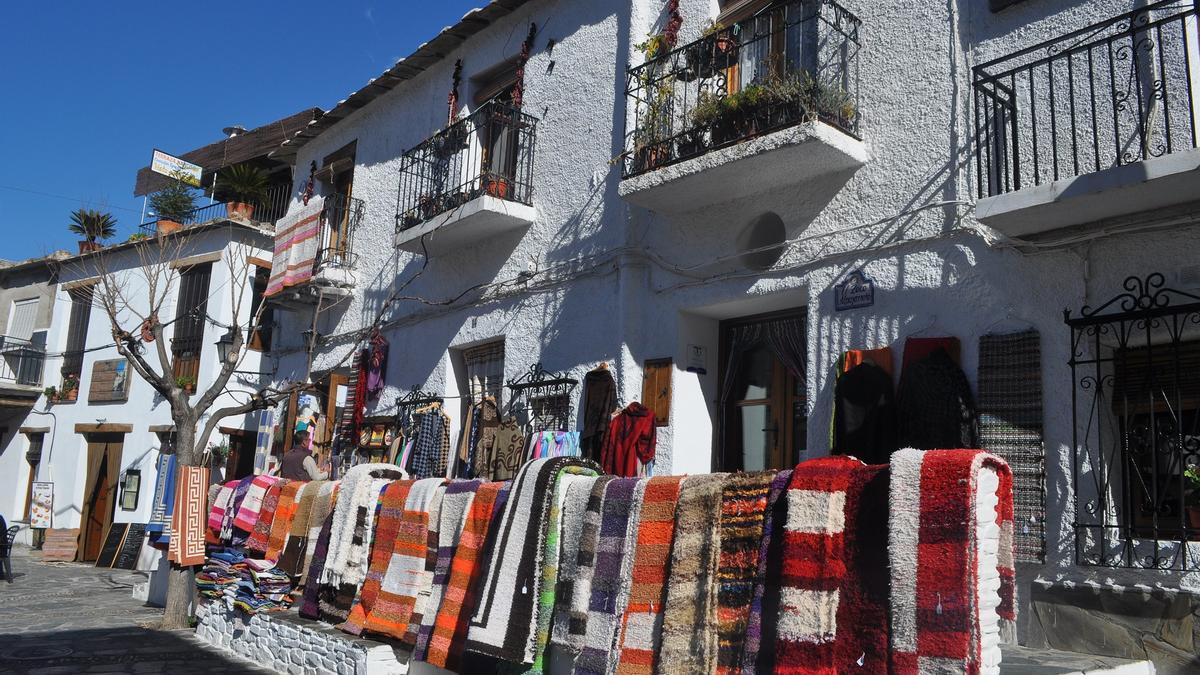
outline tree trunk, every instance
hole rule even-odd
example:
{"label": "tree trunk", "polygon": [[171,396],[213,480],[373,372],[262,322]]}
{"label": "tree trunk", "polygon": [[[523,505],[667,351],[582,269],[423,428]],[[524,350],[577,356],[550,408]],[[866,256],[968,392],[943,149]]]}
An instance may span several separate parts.
{"label": "tree trunk", "polygon": [[[162,628],[167,630],[189,628],[196,595],[193,567],[181,567],[173,563],[169,563],[169,573]],[[196,420],[190,412],[175,412],[175,441],[174,445],[178,466],[198,466],[200,454],[195,449],[195,436]],[[172,532],[171,537],[180,536],[179,532]],[[177,503],[174,508],[181,508]]]}

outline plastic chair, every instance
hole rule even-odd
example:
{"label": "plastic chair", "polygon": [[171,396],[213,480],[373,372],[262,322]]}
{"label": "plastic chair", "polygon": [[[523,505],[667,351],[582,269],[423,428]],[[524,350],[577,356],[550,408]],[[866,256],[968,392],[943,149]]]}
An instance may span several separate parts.
{"label": "plastic chair", "polygon": [[15,525],[8,528],[4,540],[0,545],[0,571],[9,584],[13,583],[13,576],[11,562],[11,553],[18,531],[19,533],[20,527]]}

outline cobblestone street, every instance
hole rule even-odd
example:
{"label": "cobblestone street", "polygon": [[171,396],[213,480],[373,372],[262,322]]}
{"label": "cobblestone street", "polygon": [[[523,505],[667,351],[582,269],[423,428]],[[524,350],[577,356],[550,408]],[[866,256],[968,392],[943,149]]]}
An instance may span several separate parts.
{"label": "cobblestone street", "polygon": [[14,583],[0,582],[0,663],[0,673],[43,675],[86,673],[254,673],[271,672],[256,668],[252,663],[207,649],[190,631],[161,631],[148,628],[160,620],[161,609],[148,607],[131,597],[132,584],[144,581],[144,575],[118,570],[99,569],[79,563],[41,563],[38,553],[18,547],[13,558]]}

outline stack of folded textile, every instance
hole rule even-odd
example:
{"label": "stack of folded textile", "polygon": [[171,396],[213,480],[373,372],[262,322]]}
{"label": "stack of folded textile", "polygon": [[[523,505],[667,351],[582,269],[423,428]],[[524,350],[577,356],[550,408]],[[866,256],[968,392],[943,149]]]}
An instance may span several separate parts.
{"label": "stack of folded textile", "polygon": [[247,558],[239,548],[224,548],[211,553],[206,564],[196,578],[197,587],[202,596],[215,599],[224,599],[229,607],[241,610],[249,614],[287,610],[291,604],[292,579],[270,561]]}
{"label": "stack of folded textile", "polygon": [[199,593],[205,597],[217,599],[224,597],[227,589],[232,589],[241,578],[240,571],[233,568],[242,562],[245,556],[238,549],[224,548],[210,554],[203,568],[196,576],[196,583]]}

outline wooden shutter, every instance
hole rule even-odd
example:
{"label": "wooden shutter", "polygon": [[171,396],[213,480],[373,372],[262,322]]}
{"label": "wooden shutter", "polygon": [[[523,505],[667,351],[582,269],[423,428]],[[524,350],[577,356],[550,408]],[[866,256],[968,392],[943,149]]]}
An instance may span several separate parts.
{"label": "wooden shutter", "polygon": [[176,378],[187,377],[197,381],[204,330],[206,324],[208,295],[211,276],[212,263],[201,263],[188,268],[180,274],[180,289],[176,309],[176,317],[173,327],[171,350],[174,358],[173,370]]}
{"label": "wooden shutter", "polygon": [[654,411],[657,426],[661,427],[669,425],[673,363],[671,358],[651,359],[644,362],[642,404]]}
{"label": "wooden shutter", "polygon": [[80,377],[83,363],[83,354],[86,347],[86,341],[94,290],[92,286],[85,286],[69,290],[69,295],[71,299],[71,309],[69,318],[67,342],[61,372],[64,377],[69,376]]}
{"label": "wooden shutter", "polygon": [[37,298],[14,301],[8,326],[7,335],[20,340],[30,340],[33,334],[39,302]]}

